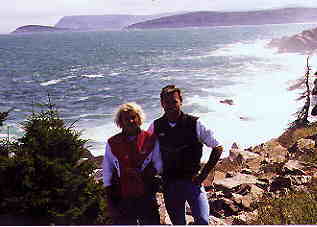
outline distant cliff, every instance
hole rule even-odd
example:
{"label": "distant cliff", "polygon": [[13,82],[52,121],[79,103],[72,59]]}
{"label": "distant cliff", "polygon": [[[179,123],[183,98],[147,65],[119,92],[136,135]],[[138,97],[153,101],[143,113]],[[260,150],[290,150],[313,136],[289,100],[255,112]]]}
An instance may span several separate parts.
{"label": "distant cliff", "polygon": [[60,19],[54,27],[49,26],[31,25],[20,27],[12,33],[59,31],[67,29],[73,31],[106,30],[137,29],[173,28],[192,27],[228,26],[243,25],[279,24],[284,23],[300,23],[317,21],[317,8],[285,8],[283,9],[261,10],[257,11],[229,12],[204,11],[196,12],[180,12],[151,15],[92,15],[70,16],[66,16]]}
{"label": "distant cliff", "polygon": [[25,25],[27,26],[22,26],[18,28],[15,31],[11,32],[16,34],[21,33],[28,33],[45,32],[51,32],[62,31],[66,31],[70,29],[61,28],[57,28],[52,26],[32,25]]}
{"label": "distant cliff", "polygon": [[155,19],[162,17],[178,14],[176,13],[164,13],[166,14],[148,15],[86,15],[70,16],[66,16],[59,20],[55,27],[59,28],[68,28],[74,30],[120,30],[127,26],[144,21]]}
{"label": "distant cliff", "polygon": [[285,8],[283,9],[261,10],[257,11],[235,12],[220,12],[208,11],[192,12],[179,15],[170,16],[151,20],[142,22],[127,26],[126,29],[144,29],[167,28],[196,27],[207,26],[223,26],[246,25],[276,24],[287,23],[293,23],[312,22],[317,21],[317,8]]}

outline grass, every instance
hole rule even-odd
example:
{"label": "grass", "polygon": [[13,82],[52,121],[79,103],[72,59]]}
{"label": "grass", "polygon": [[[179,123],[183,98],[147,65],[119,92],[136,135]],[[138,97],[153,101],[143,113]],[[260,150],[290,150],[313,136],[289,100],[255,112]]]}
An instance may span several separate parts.
{"label": "grass", "polygon": [[[289,193],[289,194],[273,198],[268,195],[262,198],[256,205],[258,209],[258,214],[257,218],[258,219],[249,224],[269,225],[300,224],[317,224],[317,177],[313,177],[311,182],[307,185],[305,190],[301,191],[294,191]],[[298,139],[302,138],[313,137],[316,141],[317,127],[317,123],[315,122],[306,127],[296,128],[290,128],[278,138],[279,142],[285,147],[290,148]],[[300,160],[316,164],[317,162],[317,153],[315,148],[312,152],[300,157]]]}
{"label": "grass", "polygon": [[296,192],[291,193],[286,196],[275,198],[270,198],[268,197],[264,198],[257,204],[258,208],[258,215],[257,219],[253,224],[268,225],[283,224],[317,224],[317,179],[315,179],[310,186],[308,191]]}
{"label": "grass", "polygon": [[278,139],[278,142],[283,146],[287,148],[291,147],[298,139],[308,137],[317,134],[317,122],[313,122],[307,127],[300,127],[290,128],[285,131]]}

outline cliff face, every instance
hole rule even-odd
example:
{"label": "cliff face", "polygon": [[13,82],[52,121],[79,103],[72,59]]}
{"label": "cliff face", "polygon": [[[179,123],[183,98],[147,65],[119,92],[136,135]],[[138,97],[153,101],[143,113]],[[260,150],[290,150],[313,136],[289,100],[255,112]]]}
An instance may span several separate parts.
{"label": "cliff face", "polygon": [[86,16],[66,16],[61,19],[55,26],[56,27],[63,27],[78,30],[94,30],[107,29],[111,30],[112,29],[116,30],[117,29],[121,29],[126,26],[130,24],[135,23],[146,20],[150,17],[143,16],[123,15],[88,15]]}
{"label": "cliff face", "polygon": [[271,40],[268,44],[269,47],[273,47],[278,49],[278,51],[282,53],[285,52],[294,52],[306,54],[311,54],[317,51],[317,28],[313,28],[315,29],[306,30],[298,34],[288,37],[284,37]]}
{"label": "cliff face", "polygon": [[211,11],[191,12],[186,12],[169,13],[154,15],[93,15],[71,16],[65,16],[53,27],[48,26],[30,25],[18,28],[15,32],[29,32],[52,31],[58,31],[55,29],[63,29],[87,31],[88,30],[110,30],[133,29],[144,29],[167,28],[197,27],[220,26],[251,25],[271,24],[292,23],[310,22],[317,21],[317,8],[283,8],[285,9],[266,10],[242,12],[215,12]]}
{"label": "cliff face", "polygon": [[45,32],[51,32],[62,31],[66,31],[69,29],[62,28],[58,28],[50,26],[32,25],[28,25],[17,28],[15,31],[11,32],[16,34],[21,33],[28,33]]}
{"label": "cliff face", "polygon": [[129,29],[143,29],[166,28],[196,27],[205,26],[223,26],[246,25],[276,24],[286,23],[290,23],[311,22],[317,20],[317,8],[287,8],[283,9],[266,10],[243,12],[214,12],[210,11],[194,12],[166,17],[138,23],[126,27]]}
{"label": "cliff face", "polygon": [[167,14],[147,15],[93,15],[71,16],[66,16],[59,20],[55,27],[60,28],[67,28],[77,30],[119,30],[123,28],[132,24],[137,23],[144,21],[155,19],[176,14],[177,13],[165,13]]}

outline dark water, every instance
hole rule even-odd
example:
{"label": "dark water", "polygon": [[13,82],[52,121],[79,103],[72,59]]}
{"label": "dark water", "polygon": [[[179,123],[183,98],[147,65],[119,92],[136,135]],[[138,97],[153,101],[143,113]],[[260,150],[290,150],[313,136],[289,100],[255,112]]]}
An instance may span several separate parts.
{"label": "dark water", "polygon": [[84,129],[84,135],[92,140],[98,148],[94,149],[100,154],[104,139],[116,130],[112,122],[112,115],[118,105],[128,101],[134,101],[142,105],[147,115],[147,123],[161,114],[159,98],[160,89],[167,84],[173,83],[182,88],[188,98],[184,103],[184,111],[206,114],[216,112],[221,119],[224,110],[222,104],[206,105],[208,99],[213,97],[220,99],[231,98],[239,95],[238,87],[253,80],[257,74],[249,68],[261,68],[261,73],[268,70],[284,70],[285,65],[275,61],[268,61],[269,57],[256,52],[244,54],[245,48],[251,48],[255,44],[263,49],[264,44],[272,38],[290,35],[315,26],[311,24],[286,24],[284,25],[244,26],[238,27],[198,28],[167,30],[127,31],[74,32],[64,33],[49,33],[22,35],[0,35],[0,110],[15,108],[10,117],[9,124],[20,122],[29,114],[42,109],[38,104],[45,104],[48,100],[48,94],[64,119],[69,122],[77,120],[78,129]]}

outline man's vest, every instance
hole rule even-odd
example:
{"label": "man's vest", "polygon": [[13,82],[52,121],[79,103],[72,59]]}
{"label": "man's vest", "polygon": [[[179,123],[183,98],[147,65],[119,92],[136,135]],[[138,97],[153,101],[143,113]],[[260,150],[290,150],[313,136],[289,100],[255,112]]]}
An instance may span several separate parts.
{"label": "man's vest", "polygon": [[155,137],[153,133],[152,135],[145,131],[141,131],[135,139],[131,140],[127,137],[120,133],[112,137],[108,141],[112,152],[114,156],[118,159],[120,171],[119,185],[120,189],[120,193],[123,198],[136,197],[142,196],[145,192],[145,188],[144,181],[142,177],[141,172],[142,165],[144,161],[153,150],[155,142]]}
{"label": "man's vest", "polygon": [[163,179],[167,180],[170,179],[179,179],[190,178],[196,174],[197,174],[200,169],[200,161],[202,154],[202,150],[203,144],[199,142],[197,137],[196,126],[198,118],[187,114],[181,113],[181,115],[177,121],[174,127],[170,126],[166,115],[154,121],[154,131],[159,140],[161,155],[162,153],[163,167]]}

